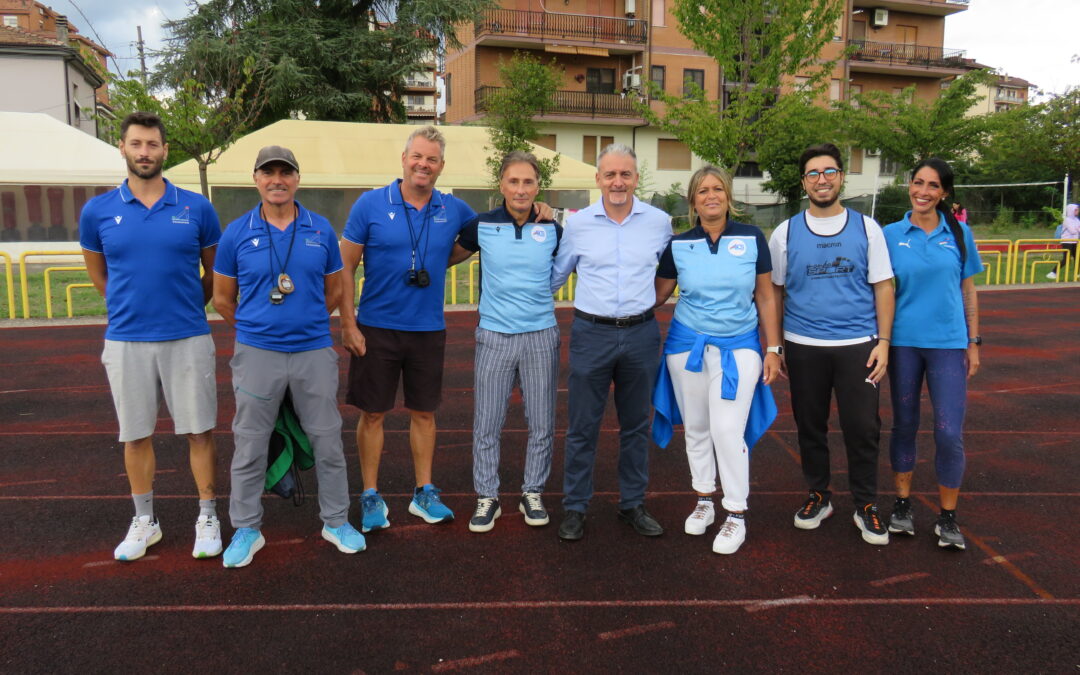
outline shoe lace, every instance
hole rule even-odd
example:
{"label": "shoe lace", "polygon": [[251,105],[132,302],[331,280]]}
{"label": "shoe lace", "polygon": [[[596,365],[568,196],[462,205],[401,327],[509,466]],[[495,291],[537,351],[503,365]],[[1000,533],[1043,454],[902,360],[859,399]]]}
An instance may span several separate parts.
{"label": "shoe lace", "polygon": [[433,487],[430,489],[426,489],[421,492],[421,498],[425,505],[432,504],[440,504],[441,500],[440,496],[441,489]]}
{"label": "shoe lace", "polygon": [[706,502],[698,502],[698,503],[690,517],[694,519],[705,520],[713,509],[710,503]]}
{"label": "shoe lace", "polygon": [[153,524],[153,521],[144,521],[138,517],[134,517],[125,538],[127,540],[138,540],[144,538],[147,532]]}
{"label": "shoe lace", "polygon": [[953,534],[954,533],[959,533],[959,528],[955,520],[956,519],[944,517],[945,518],[939,518],[938,525],[941,532]]}
{"label": "shoe lace", "polygon": [[494,507],[496,500],[493,498],[482,498],[477,501],[476,516],[483,518],[487,517]]}
{"label": "shoe lace", "polygon": [[739,528],[739,524],[735,519],[727,518],[721,527],[719,535],[725,537],[734,537],[737,533]]}
{"label": "shoe lace", "polygon": [[540,495],[537,493],[525,493],[524,498],[527,510],[532,511],[543,511],[543,504]]}
{"label": "shoe lace", "polygon": [[218,522],[216,518],[205,518],[197,521],[197,530],[196,539],[215,539],[218,533]]}
{"label": "shoe lace", "polygon": [[823,500],[821,493],[816,492],[812,492],[809,498],[804,505],[802,510],[802,514],[808,516],[811,514],[815,507],[819,505]]}
{"label": "shoe lace", "polygon": [[880,520],[876,507],[872,505],[867,505],[864,509],[865,520],[868,522],[869,527],[873,530],[878,530],[883,529]]}
{"label": "shoe lace", "polygon": [[380,501],[378,494],[366,494],[361,497],[362,510],[366,512],[370,512],[378,509]]}

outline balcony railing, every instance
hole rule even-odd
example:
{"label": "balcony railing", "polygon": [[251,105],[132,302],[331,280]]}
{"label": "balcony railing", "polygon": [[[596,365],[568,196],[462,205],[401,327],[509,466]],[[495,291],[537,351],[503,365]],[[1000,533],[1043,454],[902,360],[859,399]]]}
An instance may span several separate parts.
{"label": "balcony railing", "polygon": [[[551,100],[537,111],[536,115],[554,114],[577,115],[593,117],[640,117],[633,104],[631,98],[613,94],[561,90],[555,92]],[[476,89],[476,111],[487,111],[487,98],[502,88],[484,85]]]}
{"label": "balcony railing", "polygon": [[414,88],[434,88],[437,86],[433,80],[418,79],[406,78],[405,83],[407,87]]}
{"label": "balcony railing", "polygon": [[428,114],[432,114],[436,112],[436,106],[434,103],[428,104],[418,104],[406,103],[405,108],[407,113]]}
{"label": "balcony railing", "polygon": [[852,60],[885,64],[953,68],[961,67],[965,51],[925,45],[863,41],[851,41],[856,48],[850,57]]}
{"label": "balcony railing", "polygon": [[602,43],[646,44],[647,40],[647,22],[640,19],[633,19],[499,9],[484,12],[483,18],[476,26],[476,36],[521,36],[545,39],[560,39]]}

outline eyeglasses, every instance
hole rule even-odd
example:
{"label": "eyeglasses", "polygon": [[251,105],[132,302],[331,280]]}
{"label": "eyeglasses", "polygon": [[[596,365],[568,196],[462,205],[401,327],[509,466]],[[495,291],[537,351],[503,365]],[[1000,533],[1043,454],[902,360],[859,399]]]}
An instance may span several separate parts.
{"label": "eyeglasses", "polygon": [[836,168],[828,168],[822,171],[816,170],[812,170],[803,174],[803,178],[813,181],[817,181],[819,177],[823,176],[830,181],[836,178],[841,172],[841,170]]}

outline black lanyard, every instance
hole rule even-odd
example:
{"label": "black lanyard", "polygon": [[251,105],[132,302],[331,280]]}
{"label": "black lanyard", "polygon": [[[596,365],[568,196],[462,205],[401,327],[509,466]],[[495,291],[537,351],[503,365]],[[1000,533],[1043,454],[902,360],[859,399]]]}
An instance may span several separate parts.
{"label": "black lanyard", "polygon": [[[410,205],[403,199],[402,203],[409,231],[410,239],[412,250],[411,269],[416,269],[416,258],[419,256],[421,270],[426,270],[425,262],[430,236],[430,232],[431,210],[432,206],[430,198],[424,210],[424,216],[420,227],[419,234],[415,232],[408,209]],[[418,251],[418,247],[421,239],[423,239],[423,252]]]}
{"label": "black lanyard", "polygon": [[298,210],[296,210],[296,214],[292,223],[293,228],[287,253],[284,263],[279,258],[274,247],[271,226],[262,213],[262,206],[260,206],[260,216],[263,220],[267,228],[270,275],[273,284],[276,284],[274,270],[274,263],[275,258],[281,267],[281,273],[284,274],[291,256],[298,226]]}

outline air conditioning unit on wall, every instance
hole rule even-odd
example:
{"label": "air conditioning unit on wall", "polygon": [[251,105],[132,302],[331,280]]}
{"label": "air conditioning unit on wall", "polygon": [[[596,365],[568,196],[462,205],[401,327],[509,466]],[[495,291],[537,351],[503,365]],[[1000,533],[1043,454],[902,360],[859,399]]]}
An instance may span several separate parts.
{"label": "air conditioning unit on wall", "polygon": [[884,8],[877,8],[872,11],[871,23],[873,27],[878,28],[888,25],[889,14],[889,10]]}
{"label": "air conditioning unit on wall", "polygon": [[864,154],[868,157],[877,157],[881,154],[879,149],[866,149]]}

